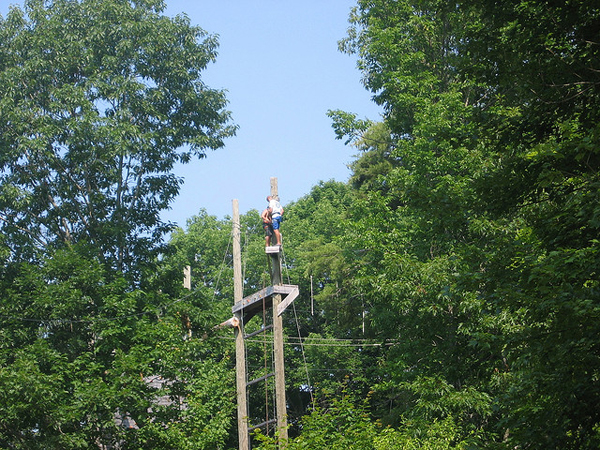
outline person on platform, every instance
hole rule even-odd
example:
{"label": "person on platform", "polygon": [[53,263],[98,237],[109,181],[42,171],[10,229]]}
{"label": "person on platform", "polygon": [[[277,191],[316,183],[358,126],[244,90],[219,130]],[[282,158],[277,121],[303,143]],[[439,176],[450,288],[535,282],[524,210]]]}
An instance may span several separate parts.
{"label": "person on platform", "polygon": [[280,229],[280,224],[284,213],[284,209],[276,198],[272,196],[268,196],[267,200],[269,203],[267,208],[271,216],[271,222],[272,226],[276,239],[276,245],[281,247],[282,243]]}
{"label": "person on platform", "polygon": [[263,222],[263,227],[265,234],[265,244],[267,247],[270,245],[270,241],[273,235],[272,219],[270,211],[268,207],[261,213],[261,217]]}

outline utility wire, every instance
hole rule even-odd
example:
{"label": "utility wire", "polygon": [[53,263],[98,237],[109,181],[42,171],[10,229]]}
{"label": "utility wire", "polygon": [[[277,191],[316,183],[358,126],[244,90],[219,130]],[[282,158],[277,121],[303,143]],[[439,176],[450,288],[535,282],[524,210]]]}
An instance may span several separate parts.
{"label": "utility wire", "polygon": [[[0,314],[0,318],[8,320],[37,323],[60,324],[96,323],[114,321],[131,318],[141,317],[150,314],[156,313],[156,310],[149,310],[136,313],[119,316],[101,318],[79,319],[67,319],[61,318],[55,319],[47,318],[43,319],[39,318],[17,317],[18,316]],[[213,301],[214,303],[218,290],[221,276],[223,272],[228,252],[232,242],[232,238],[230,235],[230,239],[226,248],[223,259],[218,272],[215,287],[213,291]],[[198,288],[191,291],[187,294],[165,305],[158,306],[157,309],[164,311],[176,304],[185,300],[202,291]]]}

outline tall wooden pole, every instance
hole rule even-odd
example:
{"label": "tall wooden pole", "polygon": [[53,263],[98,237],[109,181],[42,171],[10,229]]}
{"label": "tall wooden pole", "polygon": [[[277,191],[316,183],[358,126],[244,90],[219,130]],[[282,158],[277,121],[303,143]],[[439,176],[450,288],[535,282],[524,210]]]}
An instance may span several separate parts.
{"label": "tall wooden pole", "polygon": [[[284,445],[288,438],[287,421],[287,410],[285,384],[284,349],[283,344],[283,328],[282,317],[277,314],[277,309],[281,301],[281,295],[276,293],[273,297],[273,323],[274,347],[275,387],[277,422],[277,427],[281,449]],[[271,254],[271,271],[272,285],[282,285],[280,253]],[[270,181],[271,185],[271,190],[270,195],[278,200],[278,191],[277,178],[271,177]]]}
{"label": "tall wooden pole", "polygon": [[[234,314],[240,324],[235,329],[236,355],[236,375],[237,397],[238,433],[239,441],[239,450],[249,450],[248,415],[247,387],[246,372],[245,349],[243,315],[243,308]],[[236,304],[242,301],[243,296],[241,262],[241,244],[240,239],[241,231],[239,215],[239,204],[237,199],[233,199],[233,257],[234,279],[234,301]]]}

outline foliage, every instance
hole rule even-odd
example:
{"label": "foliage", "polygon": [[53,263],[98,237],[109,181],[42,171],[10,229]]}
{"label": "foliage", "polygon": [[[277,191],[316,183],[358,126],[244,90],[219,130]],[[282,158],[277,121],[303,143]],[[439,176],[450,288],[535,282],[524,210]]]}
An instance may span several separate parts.
{"label": "foliage", "polygon": [[[158,443],[178,439],[181,448],[212,448],[227,437],[232,392],[222,381],[231,376],[226,355],[216,355],[211,348],[215,343],[181,338],[186,335],[177,313],[184,307],[180,302],[165,302],[164,295],[128,291],[123,280],[107,283],[102,266],[70,250],[57,253],[42,266],[34,269],[24,262],[20,269],[3,276],[4,294],[1,302],[3,343],[0,349],[0,383],[3,396],[1,401],[0,440],[2,446],[21,448],[79,448],[89,445],[133,445],[137,442],[153,442],[153,448],[172,448],[171,444]],[[125,417],[135,426],[130,430],[119,422]],[[166,429],[163,425],[173,421],[179,424]],[[152,380],[166,380],[155,387]],[[212,433],[202,432],[209,425]]]}
{"label": "foliage", "polygon": [[[353,450],[394,450],[399,449],[445,450],[474,448],[478,443],[475,435],[461,440],[459,428],[451,417],[428,424],[407,421],[400,429],[383,428],[369,417],[367,405],[356,401],[349,395],[345,395],[340,398],[332,400],[328,406],[315,407],[310,414],[302,419],[302,434],[286,443],[286,448],[293,450],[309,449],[316,450],[348,449]],[[261,443],[256,450],[268,450],[278,448],[275,438],[258,435],[258,439]]]}
{"label": "foliage", "polygon": [[[342,50],[357,55],[365,86],[385,111],[381,123],[360,119],[353,113],[330,111],[335,134],[359,150],[348,182],[320,182],[305,196],[285,206],[283,280],[300,287],[300,295],[284,316],[289,435],[288,449],[347,449],[597,448],[600,441],[599,338],[599,158],[598,81],[600,12],[588,2],[358,0]],[[16,9],[1,24],[2,91],[2,207],[0,331],[0,446],[12,448],[81,448],[101,445],[128,448],[219,448],[236,446],[230,332],[213,328],[231,316],[231,222],[200,212],[172,234],[167,253],[152,259],[163,229],[156,215],[177,192],[178,181],[168,177],[172,164],[220,145],[231,130],[221,93],[204,88],[196,75],[214,55],[214,40],[182,19],[161,18],[162,3],[90,2],[28,2],[28,19]],[[254,209],[241,217],[245,296],[270,283],[259,215]],[[265,339],[248,343],[249,373],[263,375],[269,370],[269,353]],[[93,22],[76,40],[50,39],[64,26],[66,15]],[[206,136],[191,129],[202,117],[186,109],[205,101],[209,111]],[[119,223],[120,212],[138,208],[138,200],[150,204],[132,223]],[[166,48],[174,54],[155,64],[151,75],[136,70]],[[128,44],[145,29],[162,37],[143,41],[143,55]],[[277,448],[278,435],[255,435],[259,449]],[[250,404],[263,406],[270,387],[249,392]],[[183,291],[180,276],[185,266],[192,268],[192,291]],[[60,57],[62,51],[89,57],[90,67]],[[115,40],[112,49],[96,48],[95,33]],[[127,182],[125,167],[126,162],[140,185],[140,197]],[[121,28],[107,28],[108,10],[119,12]],[[177,51],[196,55],[189,73]],[[258,315],[246,324],[248,331],[259,331],[264,324]],[[120,248],[139,259],[117,264]],[[96,197],[85,195],[87,185],[95,186]],[[253,409],[251,421],[257,424],[262,412]],[[72,134],[55,133],[62,123]],[[174,43],[158,31],[178,35]],[[83,214],[93,205],[95,216]]]}
{"label": "foliage", "polygon": [[158,214],[167,208],[178,192],[181,181],[171,173],[176,162],[186,163],[194,156],[203,157],[206,150],[222,147],[224,138],[233,134],[223,93],[209,88],[202,81],[201,72],[216,56],[216,40],[181,16],[171,19],[161,15],[165,5],[159,1],[140,2],[88,0],[62,1],[27,0],[24,11],[14,7],[0,23],[0,203],[1,231],[14,259],[35,258],[35,249],[48,253],[52,249],[85,240],[97,248],[104,261],[133,280],[139,279],[139,269],[151,261],[169,225],[161,222]]}
{"label": "foliage", "polygon": [[181,181],[171,173],[175,163],[185,163],[223,145],[223,140],[234,133],[223,92],[207,88],[200,74],[215,57],[217,41],[183,17],[167,18],[161,14],[165,7],[162,1],[131,2],[124,0],[43,1],[29,0],[22,11],[14,6],[0,22],[0,332],[0,448],[187,448],[202,449],[223,447],[229,439],[233,395],[228,351],[207,335],[218,315],[205,291],[182,292],[181,274],[164,265],[164,235],[171,227],[158,217],[177,195]]}
{"label": "foliage", "polygon": [[[398,426],[406,419],[432,421],[452,417],[467,429],[485,433],[488,445],[540,448],[594,448],[597,444],[599,418],[592,404],[597,404],[597,345],[595,320],[598,314],[597,266],[598,118],[598,45],[596,29],[600,16],[588,2],[547,3],[541,2],[391,2],[360,0],[351,17],[349,36],[340,44],[345,51],[358,53],[366,85],[386,111],[385,125],[390,131],[392,165],[377,167],[378,149],[374,145],[355,164],[358,176],[367,169],[379,170],[378,185],[366,190],[366,202],[356,202],[344,248],[367,248],[352,282],[367,294],[371,324],[382,336],[401,339],[380,362],[390,375],[376,384],[373,397],[392,405],[385,421]],[[436,387],[444,388],[438,397]]]}

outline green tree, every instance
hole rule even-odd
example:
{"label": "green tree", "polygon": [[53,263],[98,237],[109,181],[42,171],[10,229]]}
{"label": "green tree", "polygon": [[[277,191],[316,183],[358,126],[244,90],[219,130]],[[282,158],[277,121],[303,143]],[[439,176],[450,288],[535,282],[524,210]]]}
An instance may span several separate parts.
{"label": "green tree", "polygon": [[[417,420],[457,420],[463,433],[470,429],[484,431],[489,444],[538,448],[595,448],[598,438],[598,405],[596,345],[598,306],[597,274],[598,110],[598,11],[588,2],[461,2],[359,1],[350,22],[354,25],[341,48],[358,53],[366,86],[383,106],[393,143],[392,155],[399,164],[380,177],[386,188],[368,192],[365,203],[357,202],[347,240],[349,246],[370,248],[357,265],[355,280],[370,294],[372,327],[387,337],[398,336],[402,340],[382,362],[390,375],[376,386],[374,398],[386,399],[397,416]],[[335,129],[352,132],[343,114]]]}
{"label": "green tree", "polygon": [[124,0],[26,1],[24,11],[14,7],[0,23],[0,262],[0,448],[218,448],[227,442],[233,405],[228,351],[214,351],[220,342],[210,340],[215,313],[206,290],[183,291],[181,270],[173,277],[164,276],[164,235],[171,227],[158,217],[178,192],[181,181],[172,174],[173,164],[204,156],[208,149],[218,149],[233,132],[223,93],[206,87],[200,74],[215,56],[217,40],[189,23],[186,17],[165,18],[163,1],[132,2]]}
{"label": "green tree", "polygon": [[509,408],[519,414],[508,414],[504,425],[510,429],[509,442],[525,442],[542,448],[595,448],[599,443],[597,405],[600,399],[596,381],[598,364],[597,339],[600,301],[596,280],[598,271],[598,198],[599,186],[598,108],[600,79],[596,69],[600,63],[599,40],[595,30],[600,24],[600,13],[588,2],[499,2],[464,2],[465,6],[478,11],[482,26],[471,31],[474,37],[467,47],[477,64],[465,68],[465,73],[487,84],[487,109],[481,112],[486,124],[481,131],[490,163],[478,178],[478,189],[489,215],[511,223],[515,232],[508,256],[496,254],[490,265],[503,280],[493,285],[495,303],[522,317],[520,330],[509,338],[507,346],[512,375],[504,400]]}
{"label": "green tree", "polygon": [[[221,342],[210,339],[212,301],[200,292],[186,293],[174,298],[158,292],[131,291],[123,278],[109,281],[111,277],[99,262],[75,247],[55,252],[52,258],[35,265],[25,263],[3,270],[0,309],[2,324],[0,351],[0,412],[0,446],[8,448],[83,448],[91,446],[120,446],[124,448],[214,448],[228,439],[233,400],[231,373],[227,350],[217,351]],[[193,317],[195,326],[192,335],[181,319],[183,314]],[[203,432],[209,426],[211,433]],[[178,425],[164,427],[173,422]]]}
{"label": "green tree", "polygon": [[171,172],[175,163],[189,161],[223,145],[223,139],[233,134],[223,92],[207,88],[200,74],[216,56],[216,39],[190,23],[185,16],[170,18],[161,15],[165,4],[160,0],[137,3],[123,0],[107,1],[96,0],[62,1],[27,0],[24,9],[12,8],[0,24],[0,165],[1,172],[0,217],[4,244],[10,248],[14,259],[25,260],[33,257],[34,253],[84,240],[97,248],[99,257],[132,280],[138,279],[140,266],[152,260],[153,252],[170,226],[161,221],[159,213],[167,208],[178,192],[181,181]]}

